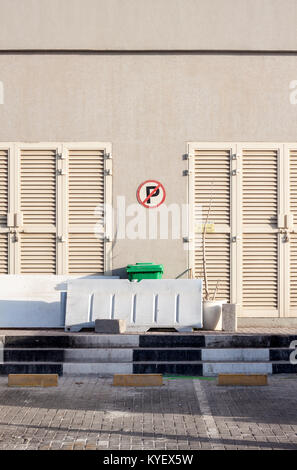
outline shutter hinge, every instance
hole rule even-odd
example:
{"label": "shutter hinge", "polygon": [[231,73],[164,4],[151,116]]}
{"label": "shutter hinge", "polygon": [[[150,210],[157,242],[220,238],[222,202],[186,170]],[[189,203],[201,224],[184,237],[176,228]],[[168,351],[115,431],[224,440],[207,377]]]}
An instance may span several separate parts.
{"label": "shutter hinge", "polygon": [[61,160],[64,159],[65,159],[65,158],[64,154],[57,151],[56,152],[56,158]]}
{"label": "shutter hinge", "polygon": [[194,172],[191,170],[184,170],[183,173],[184,176],[188,176]]}
{"label": "shutter hinge", "polygon": [[191,156],[192,158],[193,156],[193,154],[185,153],[187,154],[183,154],[183,160],[189,160]]}
{"label": "shutter hinge", "polygon": [[66,242],[66,237],[64,236],[58,236],[57,238],[58,242],[62,242],[62,243]]}
{"label": "shutter hinge", "polygon": [[189,243],[193,241],[193,238],[191,237],[183,237],[183,243]]}
{"label": "shutter hinge", "polygon": [[233,170],[231,171],[231,175],[234,176],[238,175],[240,172],[240,170],[238,169]]}
{"label": "shutter hinge", "polygon": [[112,159],[112,155],[109,153],[105,153],[104,156],[105,159]]}
{"label": "shutter hinge", "polygon": [[112,176],[112,170],[110,169],[105,169],[104,174],[107,176]]}
{"label": "shutter hinge", "polygon": [[241,156],[237,154],[236,154],[232,154],[231,157],[232,160],[236,160]]}
{"label": "shutter hinge", "polygon": [[111,238],[109,236],[105,236],[104,239],[105,242],[111,242]]}
{"label": "shutter hinge", "polygon": [[62,169],[57,169],[57,175],[65,175],[66,173],[66,171]]}

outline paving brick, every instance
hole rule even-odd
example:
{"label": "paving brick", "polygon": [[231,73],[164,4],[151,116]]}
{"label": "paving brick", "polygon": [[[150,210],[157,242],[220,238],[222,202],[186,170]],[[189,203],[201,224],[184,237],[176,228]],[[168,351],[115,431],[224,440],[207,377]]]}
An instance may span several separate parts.
{"label": "paving brick", "polygon": [[138,389],[131,387],[119,388],[113,387],[111,378],[82,378],[60,377],[58,388],[34,389],[7,388],[7,378],[0,378],[0,449],[65,450],[79,449],[86,450],[130,450],[145,449],[168,450],[225,449],[297,449],[297,423],[296,416],[297,394],[297,377],[281,375],[270,377],[268,387],[217,387],[215,381],[198,381],[205,401],[203,405],[198,399],[194,385],[197,381],[187,380],[164,380],[163,387]]}

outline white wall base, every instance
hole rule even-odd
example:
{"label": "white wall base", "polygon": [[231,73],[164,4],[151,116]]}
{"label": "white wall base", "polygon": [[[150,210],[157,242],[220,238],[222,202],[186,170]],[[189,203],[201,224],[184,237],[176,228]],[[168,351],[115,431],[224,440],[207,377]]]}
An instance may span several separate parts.
{"label": "white wall base", "polygon": [[237,328],[250,327],[263,327],[267,328],[290,327],[297,327],[297,317],[284,317],[280,318],[262,317],[237,317]]}

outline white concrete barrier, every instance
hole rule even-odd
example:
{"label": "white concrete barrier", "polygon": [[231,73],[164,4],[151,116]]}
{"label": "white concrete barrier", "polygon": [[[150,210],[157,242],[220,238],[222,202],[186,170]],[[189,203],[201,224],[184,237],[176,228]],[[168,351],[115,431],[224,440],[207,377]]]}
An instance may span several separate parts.
{"label": "white concrete barrier", "polygon": [[191,331],[193,327],[202,328],[202,280],[143,280],[139,282],[131,282],[127,280],[108,280],[79,279],[69,281],[68,285],[65,330],[78,331],[83,328],[93,327],[96,319],[126,319],[127,330],[144,331],[150,328],[166,327],[175,328],[180,331]]}
{"label": "white concrete barrier", "polygon": [[[36,328],[40,327],[55,328],[64,328],[65,324],[66,298],[67,284],[69,280],[73,279],[82,278],[82,276],[60,275],[41,275],[0,275],[0,328]],[[93,276],[93,278],[102,279],[103,276]],[[92,276],[84,276],[83,279],[88,279]]]}

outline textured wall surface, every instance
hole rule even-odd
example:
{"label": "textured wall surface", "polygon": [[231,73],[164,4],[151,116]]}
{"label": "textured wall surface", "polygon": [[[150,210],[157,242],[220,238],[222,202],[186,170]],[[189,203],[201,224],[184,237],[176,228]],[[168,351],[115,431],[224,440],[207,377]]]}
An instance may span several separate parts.
{"label": "textured wall surface", "polygon": [[[5,96],[4,104],[0,106],[0,141],[98,141],[113,142],[113,195],[125,195],[127,204],[135,203],[137,186],[144,180],[152,178],[162,181],[167,191],[167,204],[187,202],[187,177],[182,175],[187,163],[183,158],[187,141],[296,141],[297,106],[290,104],[289,81],[296,79],[297,59],[294,55],[180,54],[131,54],[81,55],[63,54],[10,54],[0,56],[0,79],[4,85]],[[165,264],[165,277],[174,277],[182,273],[187,267],[187,253],[181,240],[120,240],[114,245],[113,263],[115,270],[137,261],[153,261]]]}
{"label": "textured wall surface", "polygon": [[296,21],[297,17],[297,5],[296,0],[78,0],[0,0],[0,49],[55,49],[126,50],[279,50],[297,51]]}

